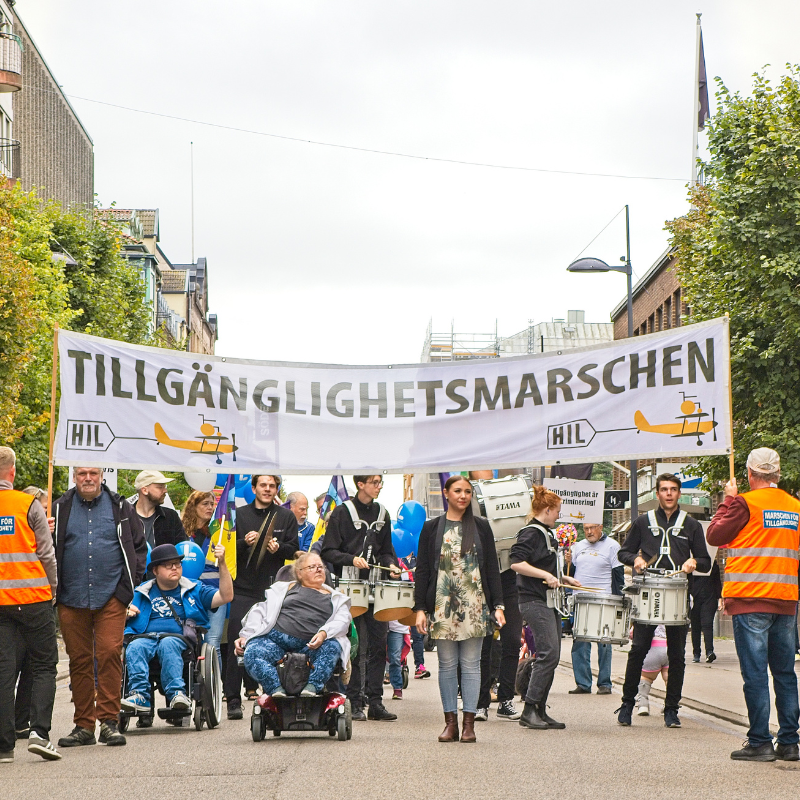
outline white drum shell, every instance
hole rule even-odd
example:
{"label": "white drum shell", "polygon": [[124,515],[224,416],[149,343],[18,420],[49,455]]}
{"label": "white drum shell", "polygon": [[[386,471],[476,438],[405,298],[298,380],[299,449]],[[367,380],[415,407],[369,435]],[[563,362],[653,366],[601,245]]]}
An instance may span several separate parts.
{"label": "white drum shell", "polygon": [[630,624],[631,605],[629,599],[608,593],[590,593],[577,591],[572,594],[574,615],[573,626],[573,638],[578,641],[583,641],[614,644],[627,644]]}
{"label": "white drum shell", "polygon": [[350,597],[351,603],[351,616],[355,617],[366,612],[369,606],[369,585],[368,581],[361,580],[339,579],[338,584],[338,590]]}
{"label": "white drum shell", "polygon": [[531,493],[525,478],[521,476],[510,476],[502,479],[475,482],[476,498],[482,507],[481,512],[487,519],[493,532],[501,571],[509,569],[510,565],[508,552],[516,541],[517,533],[525,526],[527,518],[531,511]]}
{"label": "white drum shell", "polygon": [[414,584],[407,581],[376,581],[374,589],[374,600],[373,615],[376,620],[383,622],[395,621],[407,617],[414,604]]}
{"label": "white drum shell", "polygon": [[632,595],[631,619],[635,622],[654,625],[678,625],[683,626],[688,624],[688,580],[684,577],[667,578],[663,577],[645,577],[644,579],[635,577],[633,583],[639,590]]}

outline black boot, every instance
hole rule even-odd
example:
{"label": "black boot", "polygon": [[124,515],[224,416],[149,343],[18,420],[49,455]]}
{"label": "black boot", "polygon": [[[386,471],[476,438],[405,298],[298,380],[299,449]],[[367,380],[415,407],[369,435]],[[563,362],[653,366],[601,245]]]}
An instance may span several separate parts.
{"label": "black boot", "polygon": [[566,727],[565,723],[559,722],[550,717],[547,713],[547,709],[546,698],[545,701],[540,704],[540,716],[548,726],[551,729],[565,729]]}
{"label": "black boot", "polygon": [[544,730],[550,727],[546,721],[541,716],[541,703],[531,703],[526,700],[523,712],[519,720],[519,724],[524,727],[532,729]]}

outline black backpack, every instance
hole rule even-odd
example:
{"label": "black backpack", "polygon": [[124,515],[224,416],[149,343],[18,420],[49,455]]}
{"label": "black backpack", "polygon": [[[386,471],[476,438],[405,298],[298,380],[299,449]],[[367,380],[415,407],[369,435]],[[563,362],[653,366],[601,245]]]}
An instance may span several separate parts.
{"label": "black backpack", "polygon": [[299,695],[308,683],[310,672],[310,664],[306,654],[297,652],[299,653],[287,653],[277,665],[278,674],[284,691],[289,695]]}

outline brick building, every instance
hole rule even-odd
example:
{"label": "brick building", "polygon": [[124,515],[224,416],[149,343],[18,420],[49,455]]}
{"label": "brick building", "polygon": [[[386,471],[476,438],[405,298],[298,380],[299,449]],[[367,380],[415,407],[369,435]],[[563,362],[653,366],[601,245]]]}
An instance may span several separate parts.
{"label": "brick building", "polygon": [[[21,49],[21,90],[14,92],[11,108],[4,106],[0,120],[0,137],[13,142],[16,162],[13,166],[13,177],[19,179],[26,190],[35,188],[41,197],[58,200],[62,205],[92,207],[94,203],[94,169],[93,142],[65,95],[18,14],[4,2],[0,7],[0,13],[13,28],[13,34],[0,35],[0,42],[11,55],[18,43],[11,44],[8,37],[18,38]],[[4,122],[9,124],[2,130]]]}

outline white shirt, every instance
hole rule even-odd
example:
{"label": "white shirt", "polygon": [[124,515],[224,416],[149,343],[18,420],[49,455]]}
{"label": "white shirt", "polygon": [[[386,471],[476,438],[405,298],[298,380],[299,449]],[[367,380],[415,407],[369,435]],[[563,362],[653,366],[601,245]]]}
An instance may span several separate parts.
{"label": "white shirt", "polygon": [[571,549],[572,557],[572,562],[575,568],[575,578],[584,586],[600,589],[607,593],[611,593],[612,585],[612,569],[622,565],[618,558],[620,547],[619,543],[609,537],[605,537],[595,543],[591,543],[585,539],[573,545]]}

